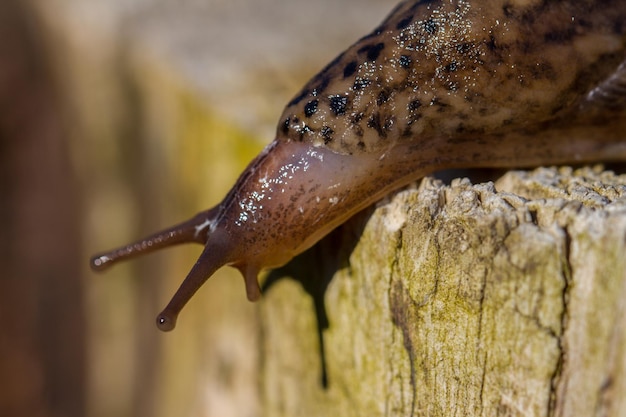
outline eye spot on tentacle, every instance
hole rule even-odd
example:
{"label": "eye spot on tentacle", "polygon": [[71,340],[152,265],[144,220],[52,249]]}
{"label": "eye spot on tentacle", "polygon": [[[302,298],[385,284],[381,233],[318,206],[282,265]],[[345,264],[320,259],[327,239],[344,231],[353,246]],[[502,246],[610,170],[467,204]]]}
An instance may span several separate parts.
{"label": "eye spot on tentacle", "polygon": [[336,116],[345,114],[346,109],[348,100],[347,96],[333,95],[328,97],[330,101],[330,108],[333,114]]}
{"label": "eye spot on tentacle", "polygon": [[305,105],[304,109],[304,113],[306,117],[310,117],[316,113],[318,108],[319,100],[315,99],[310,101]]}

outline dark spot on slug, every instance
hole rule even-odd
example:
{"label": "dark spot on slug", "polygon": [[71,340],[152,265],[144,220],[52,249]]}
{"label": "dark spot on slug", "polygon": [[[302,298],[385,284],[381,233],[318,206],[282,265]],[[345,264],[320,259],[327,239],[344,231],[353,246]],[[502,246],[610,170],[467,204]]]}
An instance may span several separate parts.
{"label": "dark spot on slug", "polygon": [[356,71],[358,66],[357,65],[357,61],[352,61],[349,63],[344,67],[343,76],[345,78],[352,76]]}
{"label": "dark spot on slug", "polygon": [[418,99],[416,99],[409,102],[408,107],[407,105],[409,111],[414,111],[420,108],[422,105],[421,101]]}
{"label": "dark spot on slug", "polygon": [[485,44],[490,51],[494,51],[497,49],[496,40],[492,33],[489,38],[489,40],[485,41]]}
{"label": "dark spot on slug", "polygon": [[459,88],[459,83],[457,82],[449,82],[446,84],[446,88],[450,91],[457,91]]}
{"label": "dark spot on slug", "polygon": [[420,0],[422,1],[417,1],[409,10],[409,12],[414,12],[419,6],[429,4],[435,3],[438,0]]}
{"label": "dark spot on slug", "polygon": [[352,88],[356,91],[360,90],[366,87],[371,84],[371,81],[367,79],[359,78],[357,78],[354,83]]}
{"label": "dark spot on slug", "polygon": [[318,108],[319,101],[320,100],[317,99],[309,101],[305,106],[304,109],[304,113],[306,117],[310,117],[316,113]]}
{"label": "dark spot on slug", "polygon": [[372,48],[373,45],[371,44],[369,44],[364,46],[360,48],[359,48],[357,52],[360,54],[365,52]]}
{"label": "dark spot on slug", "polygon": [[320,131],[321,134],[324,139],[324,143],[327,144],[332,141],[332,137],[334,133],[333,129],[328,126],[323,126]]}
{"label": "dark spot on slug", "polygon": [[439,112],[443,112],[449,105],[441,100],[439,97],[433,97],[430,103],[431,106],[438,107],[437,111]]}
{"label": "dark spot on slug", "polygon": [[381,124],[380,115],[377,111],[368,119],[367,125],[368,127],[373,129],[377,132],[379,136],[384,138],[387,136]]}
{"label": "dark spot on slug", "polygon": [[353,115],[352,119],[352,123],[357,124],[363,119],[364,115],[364,113],[362,112],[360,112],[355,115]]}
{"label": "dark spot on slug", "polygon": [[503,5],[502,8],[504,15],[508,18],[510,18],[514,16],[514,7],[509,3],[507,3]]}
{"label": "dark spot on slug", "polygon": [[466,42],[456,45],[456,51],[460,54],[466,54],[472,50],[473,48],[473,44],[471,43]]}
{"label": "dark spot on slug", "polygon": [[288,133],[290,124],[290,119],[288,116],[284,121],[281,126],[281,130],[283,134],[284,134]]}
{"label": "dark spot on slug", "polygon": [[313,91],[313,95],[316,96],[320,93],[321,93],[326,89],[330,82],[330,77],[327,73],[323,72],[320,76],[316,77],[318,82],[317,86],[315,87]]}
{"label": "dark spot on slug", "polygon": [[428,3],[431,1],[424,1],[422,2],[418,1],[414,4],[412,5],[408,12],[415,12],[417,8],[421,6],[424,3]]}
{"label": "dark spot on slug", "polygon": [[338,63],[342,60],[345,53],[345,51],[337,56],[321,70],[318,76],[322,74],[326,74],[331,68],[335,67],[337,63]]}
{"label": "dark spot on slug", "polygon": [[431,18],[424,22],[424,27],[425,31],[431,35],[435,34],[437,31],[439,26],[437,22],[436,22]]}
{"label": "dark spot on slug", "polygon": [[288,103],[288,106],[296,105],[304,99],[310,92],[308,89],[303,89],[301,92]]}
{"label": "dark spot on slug", "polygon": [[395,125],[395,120],[396,120],[394,116],[387,116],[383,125],[383,129],[388,132],[392,130],[394,123]]}
{"label": "dark spot on slug", "polygon": [[[289,207],[293,207],[293,203],[295,203],[302,195],[306,193],[306,190],[302,187],[304,186],[299,186],[296,190],[292,191],[288,198],[290,202],[291,203]],[[288,210],[291,211],[293,210]]]}
{"label": "dark spot on slug", "polygon": [[307,190],[308,195],[309,194],[312,194],[319,190],[321,187],[321,185],[320,184],[316,184],[312,186]]}
{"label": "dark spot on slug", "polygon": [[409,68],[411,65],[411,61],[412,63],[411,57],[410,57],[406,55],[401,55],[398,61],[399,65],[404,68]]}
{"label": "dark spot on slug", "polygon": [[381,51],[385,48],[385,44],[383,43],[377,43],[373,48],[368,51],[367,56],[368,60],[373,61],[375,61],[379,56]]}
{"label": "dark spot on slug", "polygon": [[457,70],[458,69],[458,65],[457,62],[451,62],[445,66],[445,70],[448,72],[453,72]]}
{"label": "dark spot on slug", "polygon": [[364,46],[358,50],[358,53],[362,53],[366,52],[367,54],[367,60],[370,61],[375,61],[379,56],[381,51],[385,48],[385,44],[381,42],[382,43],[373,44]]}
{"label": "dark spot on slug", "polygon": [[401,30],[405,28],[411,23],[413,19],[413,15],[409,15],[411,16],[408,16],[399,21],[396,26],[396,29]]}
{"label": "dark spot on slug", "polygon": [[354,132],[355,135],[359,137],[363,137],[364,136],[364,132],[362,127],[358,124],[352,124],[351,127]]}
{"label": "dark spot on slug", "polygon": [[379,93],[376,100],[377,105],[379,106],[384,103],[388,101],[390,96],[389,91],[388,91],[384,89],[379,92]]}
{"label": "dark spot on slug", "polygon": [[359,40],[359,42],[367,40],[371,38],[379,36],[384,30],[385,29],[383,25],[382,25],[378,27],[374,30],[374,31],[367,35],[363,37]]}
{"label": "dark spot on slug", "polygon": [[309,126],[305,124],[299,132],[299,141],[303,141],[305,135],[313,132],[313,131]]}
{"label": "dark spot on slug", "polygon": [[410,113],[407,123],[407,129],[410,129],[410,126],[422,118],[422,114],[420,113],[412,113],[411,115]]}
{"label": "dark spot on slug", "polygon": [[330,101],[330,108],[334,115],[340,115],[344,114],[347,106],[348,97],[338,95],[334,95],[328,97]]}

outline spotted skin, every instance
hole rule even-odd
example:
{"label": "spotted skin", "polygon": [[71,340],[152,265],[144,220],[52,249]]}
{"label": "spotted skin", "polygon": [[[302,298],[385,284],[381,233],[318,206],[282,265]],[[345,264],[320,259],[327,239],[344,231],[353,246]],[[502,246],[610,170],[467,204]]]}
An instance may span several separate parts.
{"label": "spotted skin", "polygon": [[345,154],[376,151],[400,141],[409,141],[419,136],[505,131],[552,119],[587,93],[589,86],[606,78],[624,58],[625,7],[621,1],[482,1],[406,1],[400,4],[382,24],[343,53],[304,86],[283,112],[278,139],[306,142]]}
{"label": "spotted skin", "polygon": [[131,244],[92,258],[92,268],[101,270],[118,261],[176,244],[193,241],[205,245],[204,251],[156,322],[161,330],[173,330],[179,312],[196,291],[217,269],[226,264],[239,269],[244,277],[248,299],[255,300],[261,295],[256,275],[261,269],[280,266],[311,246],[351,216],[393,190],[434,171],[454,167],[512,167],[592,161],[626,160],[626,2],[622,0],[415,0],[401,2],[383,23],[331,62],[290,101],[279,121],[276,138],[245,170],[220,204],[182,223]]}

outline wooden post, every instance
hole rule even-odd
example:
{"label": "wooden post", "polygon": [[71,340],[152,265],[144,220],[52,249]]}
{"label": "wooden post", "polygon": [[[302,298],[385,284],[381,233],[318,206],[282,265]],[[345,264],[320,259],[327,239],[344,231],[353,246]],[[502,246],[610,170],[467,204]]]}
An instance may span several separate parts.
{"label": "wooden post", "polygon": [[[264,415],[351,416],[448,416],[452,415],[619,416],[626,412],[626,265],[624,238],[626,234],[625,177],[588,168],[577,171],[564,168],[509,173],[495,183],[472,185],[466,180],[456,180],[448,187],[427,177],[416,189],[408,189],[379,204],[362,228],[363,216],[344,229],[351,250],[333,252],[343,258],[326,260],[340,265],[322,295],[329,326],[323,330],[323,356],[318,339],[312,297],[295,281],[278,280],[262,300],[262,398]],[[325,358],[328,388],[320,386],[321,358]],[[321,270],[309,259],[299,260]]]}

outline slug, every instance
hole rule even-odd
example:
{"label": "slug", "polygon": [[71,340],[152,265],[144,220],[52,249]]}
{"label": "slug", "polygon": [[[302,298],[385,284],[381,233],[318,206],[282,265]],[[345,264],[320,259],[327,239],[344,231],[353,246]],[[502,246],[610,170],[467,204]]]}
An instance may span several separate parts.
{"label": "slug", "polygon": [[173,330],[182,307],[215,271],[226,264],[236,268],[243,274],[248,300],[257,300],[261,294],[257,276],[261,269],[279,267],[308,248],[354,214],[398,188],[440,169],[479,167],[515,167],[598,161],[626,160],[626,2],[622,0],[414,0],[401,2],[373,32],[357,41],[312,78],[288,104],[279,120],[276,137],[249,165],[220,204],[177,225],[130,244],[91,258],[92,269],[101,270],[119,261],[175,244],[197,242],[206,247],[165,309],[156,318],[160,330]]}

